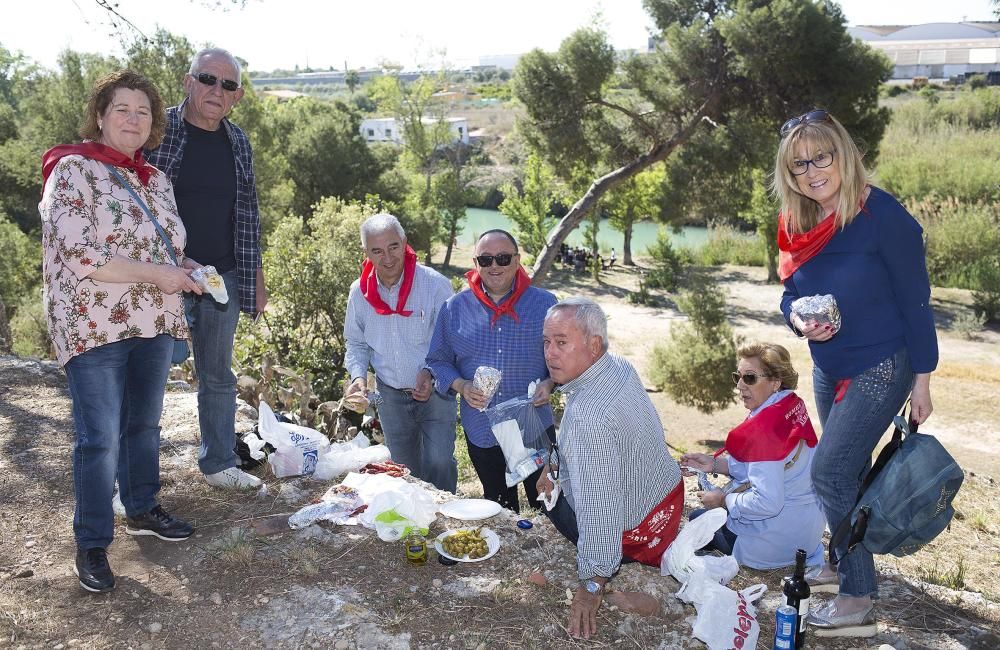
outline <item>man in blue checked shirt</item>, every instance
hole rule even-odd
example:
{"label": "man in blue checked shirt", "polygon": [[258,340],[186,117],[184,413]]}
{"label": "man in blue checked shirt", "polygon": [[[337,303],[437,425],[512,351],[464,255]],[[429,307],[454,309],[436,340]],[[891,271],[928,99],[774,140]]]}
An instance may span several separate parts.
{"label": "man in blue checked shirt", "polygon": [[455,493],[457,486],[457,465],[454,455],[456,431],[456,408],[454,395],[433,394],[429,372],[422,368],[439,310],[452,293],[451,282],[436,271],[418,263],[416,253],[408,246],[403,228],[393,215],[379,214],[365,220],[360,227],[361,241],[367,257],[359,278],[350,288],[344,327],[346,343],[345,364],[352,381],[345,394],[345,400],[365,403],[368,389],[367,376],[369,365],[374,369],[381,399],[378,415],[392,459],[409,467],[415,476],[433,484],[439,489]]}
{"label": "man in blue checked shirt", "polygon": [[195,297],[189,306],[193,352],[198,380],[198,401],[201,438],[199,468],[213,487],[242,489],[260,486],[261,480],[239,469],[234,448],[235,437],[236,379],[231,369],[234,338],[240,311],[256,317],[265,310],[267,296],[261,264],[259,212],[252,150],[245,132],[225,118],[243,95],[240,64],[224,49],[208,48],[197,53],[183,82],[186,96],[180,105],[167,109],[167,128],[159,148],[145,152],[147,161],[165,173],[173,183],[178,210],[189,237],[185,254],[202,265],[212,265],[222,275],[230,300],[221,305],[208,295]]}
{"label": "man in blue checked shirt", "polygon": [[[548,404],[553,385],[549,378],[542,351],[542,328],[546,312],[557,301],[553,294],[533,286],[520,261],[517,242],[504,230],[491,230],[482,235],[476,245],[473,269],[465,274],[469,287],[447,300],[438,316],[426,361],[438,394],[461,396],[461,420],[471,460],[483,487],[484,497],[519,513],[517,486],[507,488],[505,458],[483,410],[489,406],[526,394],[530,384],[539,379],[534,394],[544,427],[552,423],[552,414]],[[472,384],[478,366],[490,366],[502,372],[500,384],[494,396],[486,396]],[[523,481],[529,504],[536,500],[538,471]]]}

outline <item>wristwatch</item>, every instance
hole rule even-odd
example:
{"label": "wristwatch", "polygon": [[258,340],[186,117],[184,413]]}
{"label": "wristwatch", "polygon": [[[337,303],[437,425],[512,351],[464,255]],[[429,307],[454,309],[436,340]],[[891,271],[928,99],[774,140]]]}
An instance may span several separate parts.
{"label": "wristwatch", "polygon": [[593,594],[597,594],[602,592],[604,587],[603,585],[591,579],[583,581],[583,585],[587,592]]}

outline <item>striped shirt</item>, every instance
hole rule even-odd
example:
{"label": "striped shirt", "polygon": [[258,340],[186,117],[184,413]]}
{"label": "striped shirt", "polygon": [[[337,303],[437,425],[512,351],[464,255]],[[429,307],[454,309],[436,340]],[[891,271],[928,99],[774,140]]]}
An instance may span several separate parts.
{"label": "striped shirt", "polygon": [[[450,281],[433,269],[417,264],[412,287],[405,306],[412,313],[408,318],[398,314],[379,315],[360,291],[360,280],[355,280],[350,289],[344,326],[346,343],[345,364],[352,380],[366,376],[370,364],[382,382],[396,389],[412,389],[415,385],[416,375],[423,366],[437,316],[442,305],[452,294]],[[378,280],[378,293],[387,305],[396,306],[403,277],[391,287],[386,287]]]}
{"label": "striped shirt", "polygon": [[[501,371],[501,384],[490,402],[491,406],[525,394],[531,381],[549,377],[542,350],[542,328],[546,311],[557,302],[553,293],[531,286],[523,293],[516,304],[517,321],[506,315],[491,325],[491,313],[468,288],[446,301],[438,318],[426,362],[435,379],[436,390],[443,395],[454,394],[450,389],[452,383],[459,377],[472,381],[478,366],[491,366]],[[498,446],[486,414],[460,400],[461,424],[471,443],[481,448]],[[538,409],[544,427],[552,423],[551,408],[545,406]]]}
{"label": "striped shirt", "polygon": [[622,557],[622,536],[625,531],[635,528],[666,496],[682,480],[678,464],[668,453],[661,421],[634,367],[622,356],[606,353],[579,376],[559,389],[566,397],[566,409],[560,426],[559,441],[562,464],[559,475],[560,486],[575,511],[579,532],[577,563],[579,578],[585,580],[598,576],[610,578],[619,568]]}
{"label": "striped shirt", "polygon": [[[236,172],[236,198],[233,209],[234,248],[239,294],[239,303],[242,311],[249,314],[256,314],[256,275],[261,263],[259,210],[252,149],[245,132],[227,119],[221,120],[232,146]],[[183,123],[183,112],[187,99],[178,106],[168,108],[166,112],[167,124],[166,131],[159,147],[153,150],[144,150],[144,156],[148,162],[162,171],[176,184],[187,139],[187,131]]]}

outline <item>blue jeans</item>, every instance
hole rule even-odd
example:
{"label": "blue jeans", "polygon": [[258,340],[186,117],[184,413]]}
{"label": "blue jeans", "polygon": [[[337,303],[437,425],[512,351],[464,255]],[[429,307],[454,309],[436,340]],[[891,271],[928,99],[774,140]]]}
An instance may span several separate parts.
{"label": "blue jeans", "polygon": [[111,504],[116,476],[119,483],[121,500],[129,517],[143,514],[155,508],[160,487],[159,468],[160,419],[173,342],[169,335],[164,334],[153,338],[130,338],[94,348],[72,358],[65,366],[72,401],[76,438],[73,450],[73,468],[76,505],[74,516],[74,533],[78,549],[106,548],[114,537],[114,515]]}
{"label": "blue jeans", "polygon": [[213,474],[236,466],[235,441],[236,379],[232,369],[233,344],[240,311],[237,278],[235,270],[221,274],[230,299],[222,306],[207,294],[188,299],[193,323],[191,329],[193,355],[198,383],[198,406],[201,441],[199,453],[199,468],[204,475]]}
{"label": "blue jeans", "polygon": [[454,454],[456,431],[457,406],[454,397],[447,398],[434,391],[426,402],[415,401],[409,392],[393,388],[378,380],[376,384],[383,401],[378,408],[379,419],[392,459],[409,467],[415,476],[434,485],[441,490],[455,493],[457,488],[457,464]]}
{"label": "blue jeans", "polygon": [[[712,540],[702,548],[709,550],[717,550],[725,555],[732,555],[734,550],[735,544],[738,536],[724,525],[715,532]],[[696,508],[689,513],[689,520],[693,520],[709,511],[707,508]]]}
{"label": "blue jeans", "polygon": [[[853,378],[841,402],[834,403],[836,379],[815,366],[813,373],[815,398],[822,431],[812,464],[811,475],[815,490],[831,531],[835,530],[842,520],[851,514],[863,478],[871,466],[872,453],[910,393],[914,377],[905,348]],[[840,580],[840,595],[877,597],[877,585],[873,556],[860,543],[848,554],[845,541],[837,551],[842,558],[837,568]]]}

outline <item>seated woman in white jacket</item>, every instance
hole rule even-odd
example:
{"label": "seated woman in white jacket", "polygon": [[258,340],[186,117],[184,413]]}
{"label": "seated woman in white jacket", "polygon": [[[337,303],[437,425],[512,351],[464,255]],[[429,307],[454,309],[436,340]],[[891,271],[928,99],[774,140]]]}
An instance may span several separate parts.
{"label": "seated woman in white jacket", "polygon": [[[724,489],[704,491],[697,493],[706,508],[693,510],[689,518],[695,518],[710,508],[723,507],[728,510],[727,522],[706,548],[733,555],[740,565],[761,569],[783,567],[794,563],[796,549],[805,549],[809,566],[820,564],[823,558],[821,539],[826,523],[811,482],[810,469],[817,440],[804,403],[793,391],[799,376],[792,367],[788,351],[778,344],[755,343],[740,348],[737,370],[733,375],[739,395],[749,412],[747,419],[728,434],[724,447],[714,454],[692,453],[682,455],[680,465],[707,473],[727,474],[731,479]],[[685,469],[685,475],[690,476],[695,473]]]}

